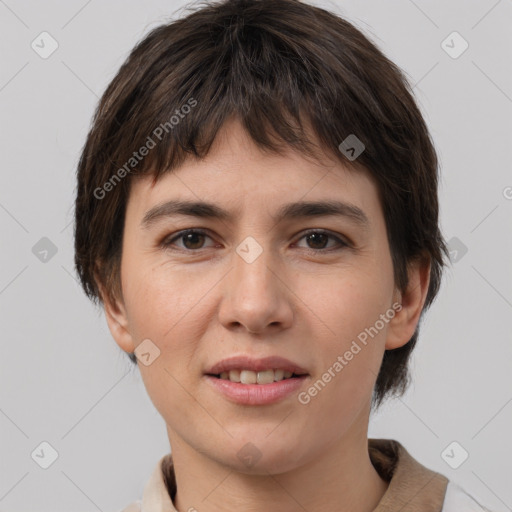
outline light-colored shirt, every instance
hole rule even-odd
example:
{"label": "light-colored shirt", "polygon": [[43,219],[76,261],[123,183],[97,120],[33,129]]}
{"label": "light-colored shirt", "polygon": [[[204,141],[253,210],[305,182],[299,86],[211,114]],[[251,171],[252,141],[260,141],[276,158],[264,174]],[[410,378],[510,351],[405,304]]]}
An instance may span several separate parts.
{"label": "light-colored shirt", "polygon": [[[395,512],[399,510],[410,512],[491,512],[479,503],[462,488],[443,475],[427,468],[414,459],[398,441],[389,439],[368,439],[368,445],[370,460],[381,477],[389,483],[388,488],[373,512]],[[168,454],[160,459],[144,488],[142,498],[130,504],[121,512],[177,512],[173,502],[176,492],[176,483],[172,455]]]}

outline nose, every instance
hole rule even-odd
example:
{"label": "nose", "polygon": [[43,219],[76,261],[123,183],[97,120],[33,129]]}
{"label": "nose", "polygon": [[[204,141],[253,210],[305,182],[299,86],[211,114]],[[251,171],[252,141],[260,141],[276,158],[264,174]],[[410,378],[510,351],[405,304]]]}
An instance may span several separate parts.
{"label": "nose", "polygon": [[277,256],[272,253],[267,247],[254,260],[247,258],[242,251],[233,253],[233,267],[221,284],[222,290],[222,300],[219,310],[219,321],[229,330],[237,329],[246,331],[253,334],[264,334],[291,327],[293,320],[292,293],[290,285],[286,280],[284,269]]}

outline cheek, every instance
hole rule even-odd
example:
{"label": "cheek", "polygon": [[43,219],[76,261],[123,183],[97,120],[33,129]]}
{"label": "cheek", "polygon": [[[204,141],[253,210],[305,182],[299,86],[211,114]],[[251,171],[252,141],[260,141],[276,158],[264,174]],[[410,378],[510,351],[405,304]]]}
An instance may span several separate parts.
{"label": "cheek", "polygon": [[[166,369],[182,381],[192,380],[195,376],[190,374],[190,370],[194,365],[194,360],[211,318],[205,308],[209,308],[208,293],[218,282],[218,276],[208,272],[200,274],[181,269],[174,269],[168,264],[144,268],[142,264],[127,269],[126,274],[130,276],[127,282],[127,309],[130,313],[129,318],[130,330],[137,343],[147,338],[155,343],[160,351],[159,366]],[[166,387],[170,386],[173,382],[167,382]],[[146,371],[141,366],[141,372]]]}
{"label": "cheek", "polygon": [[[376,271],[367,272],[353,268],[335,278],[331,276],[317,281],[315,287],[307,283],[304,289],[310,289],[307,305],[315,312],[317,328],[315,337],[318,341],[315,351],[321,354],[322,367],[318,376],[321,382],[317,386],[324,401],[332,402],[333,407],[339,404],[354,405],[361,404],[362,397],[371,393],[382,359],[388,323],[380,319],[391,308],[392,284],[392,277],[378,279],[379,271],[385,271],[376,267]],[[330,391],[324,392],[324,384]]]}
{"label": "cheek", "polygon": [[214,283],[212,278],[199,279],[185,272],[171,269],[169,265],[163,265],[143,268],[142,264],[126,268],[127,282],[126,290],[131,334],[137,339],[137,343],[145,339],[153,341],[160,351],[159,357],[149,366],[139,365],[141,375],[149,395],[154,405],[164,418],[175,416],[190,417],[190,392],[193,388],[196,376],[190,371],[204,332],[204,325],[199,319],[203,317],[204,307],[201,300]]}
{"label": "cheek", "polygon": [[185,272],[172,269],[169,265],[147,266],[141,260],[140,264],[126,265],[125,270],[126,295],[132,330],[138,332],[145,331],[146,335],[150,333],[162,340],[168,331],[191,311],[204,293],[206,281],[195,278]]}
{"label": "cheek", "polygon": [[331,335],[326,338],[331,340],[338,349],[349,346],[352,339],[356,339],[359,334],[374,324],[391,305],[390,300],[392,296],[392,279],[384,273],[384,269],[380,273],[377,267],[370,272],[365,269],[352,267],[319,279],[315,279],[315,283],[307,282],[304,287],[304,292],[308,291],[306,302],[322,321],[320,325]]}

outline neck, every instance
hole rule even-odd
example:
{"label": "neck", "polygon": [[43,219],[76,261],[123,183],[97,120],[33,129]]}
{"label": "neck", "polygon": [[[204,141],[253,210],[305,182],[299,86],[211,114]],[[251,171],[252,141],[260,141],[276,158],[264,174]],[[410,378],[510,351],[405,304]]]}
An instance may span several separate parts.
{"label": "neck", "polygon": [[324,446],[322,452],[306,463],[297,463],[287,472],[273,473],[268,467],[257,474],[237,471],[238,459],[232,466],[209,457],[203,452],[199,452],[169,431],[177,488],[174,504],[178,512],[198,511],[205,512],[257,511],[276,512],[295,512],[299,510],[321,510],[325,512],[370,512],[375,509],[388,487],[388,483],[381,478],[371,462],[368,450],[367,429],[354,424],[352,429],[330,446]]}

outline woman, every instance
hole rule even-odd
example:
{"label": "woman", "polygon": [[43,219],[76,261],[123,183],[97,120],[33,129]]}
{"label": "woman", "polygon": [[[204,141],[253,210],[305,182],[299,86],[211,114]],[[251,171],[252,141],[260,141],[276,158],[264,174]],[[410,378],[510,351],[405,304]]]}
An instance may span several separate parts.
{"label": "woman", "polygon": [[264,510],[269,511],[384,511],[393,510],[438,511],[485,510],[460,488],[416,461],[397,440],[367,438],[370,411],[380,406],[386,397],[404,392],[408,382],[408,361],[418,338],[420,318],[438,293],[447,249],[438,225],[438,160],[427,129],[402,72],[350,23],[324,10],[293,0],[223,0],[155,29],[137,45],[103,95],[79,163],[76,208],[76,267],[87,295],[102,302],[113,339],[138,364],[149,396],[165,421],[172,452],[159,461],[141,499],[125,510],[164,511]]}

